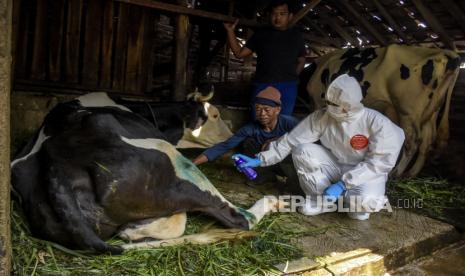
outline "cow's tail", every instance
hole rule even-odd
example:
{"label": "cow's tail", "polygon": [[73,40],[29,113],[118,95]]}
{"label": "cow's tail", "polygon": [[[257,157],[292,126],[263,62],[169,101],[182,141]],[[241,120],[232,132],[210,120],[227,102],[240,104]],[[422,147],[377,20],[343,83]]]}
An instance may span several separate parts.
{"label": "cow's tail", "polygon": [[49,170],[48,175],[50,190],[50,203],[63,224],[63,226],[71,236],[72,239],[77,246],[83,249],[90,249],[99,252],[109,252],[113,254],[119,254],[123,251],[122,247],[109,245],[102,240],[95,232],[83,215],[75,199],[74,192],[71,188],[71,183],[68,182],[70,178],[60,173],[64,171],[63,169],[59,169],[52,165]]}

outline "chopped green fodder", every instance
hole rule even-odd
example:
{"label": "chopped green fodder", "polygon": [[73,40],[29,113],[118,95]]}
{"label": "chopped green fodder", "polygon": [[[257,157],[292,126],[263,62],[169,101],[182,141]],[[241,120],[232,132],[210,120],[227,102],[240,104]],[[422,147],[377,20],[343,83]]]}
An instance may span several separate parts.
{"label": "chopped green fodder", "polygon": [[[258,236],[254,238],[241,240],[225,241],[207,245],[194,245],[190,244],[154,249],[131,250],[117,256],[105,255],[92,255],[82,251],[70,250],[56,244],[31,237],[27,226],[16,204],[13,204],[12,221],[13,256],[13,273],[18,275],[151,275],[247,275],[280,274],[272,265],[301,257],[301,252],[291,244],[291,239],[308,233],[297,232],[290,228],[285,227],[286,222],[291,221],[298,224],[299,219],[297,214],[283,214],[276,213],[266,217],[261,221],[256,229]],[[214,220],[204,216],[194,214],[189,216],[186,234],[197,233],[213,226],[219,227]],[[121,244],[122,240],[114,239],[108,242],[114,244]],[[320,234],[321,230],[313,230],[315,234]]]}
{"label": "chopped green fodder", "polygon": [[415,210],[434,217],[442,218],[444,212],[448,209],[462,209],[465,213],[465,186],[457,184],[451,183],[444,179],[430,178],[416,178],[412,179],[396,180],[388,182],[387,192],[392,205],[397,206],[398,203],[406,202],[403,200],[411,200],[408,202],[416,202],[417,204],[414,209]]}

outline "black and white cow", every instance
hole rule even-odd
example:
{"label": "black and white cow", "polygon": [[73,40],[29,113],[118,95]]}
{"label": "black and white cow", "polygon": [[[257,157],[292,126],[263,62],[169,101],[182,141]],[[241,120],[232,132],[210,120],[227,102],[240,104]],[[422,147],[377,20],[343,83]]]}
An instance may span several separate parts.
{"label": "black and white cow", "polygon": [[207,148],[226,140],[232,136],[232,133],[226,124],[221,118],[219,110],[213,105],[208,102],[213,96],[213,90],[208,95],[204,96],[196,90],[195,92],[188,94],[186,101],[181,102],[161,103],[150,103],[139,101],[119,99],[115,101],[120,104],[143,117],[155,125],[164,135],[166,140],[178,148]]}
{"label": "black and white cow", "polygon": [[260,200],[249,210],[238,208],[224,198],[194,164],[180,154],[173,145],[164,140],[164,135],[147,120],[123,106],[116,104],[104,93],[84,95],[75,101],[59,104],[46,116],[43,124],[37,134],[12,162],[12,182],[14,190],[19,196],[32,232],[36,236],[68,246],[94,250],[101,252],[121,252],[122,248],[107,244],[104,240],[116,234],[127,239],[136,239],[147,237],[166,239],[182,236],[185,228],[187,211],[201,211],[217,219],[227,227],[249,229],[253,227],[273,205],[269,199]]}

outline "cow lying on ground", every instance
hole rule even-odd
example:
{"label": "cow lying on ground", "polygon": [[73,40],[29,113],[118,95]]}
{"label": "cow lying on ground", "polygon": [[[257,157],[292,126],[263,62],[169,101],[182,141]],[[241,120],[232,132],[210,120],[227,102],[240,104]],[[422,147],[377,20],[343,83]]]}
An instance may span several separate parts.
{"label": "cow lying on ground", "polygon": [[363,102],[366,106],[377,110],[385,114],[405,131],[406,137],[405,148],[400,161],[395,171],[398,176],[402,175],[408,169],[405,175],[414,176],[419,172],[425,161],[428,152],[435,141],[438,146],[443,146],[448,138],[448,117],[451,95],[459,70],[460,58],[456,53],[448,50],[425,48],[401,45],[391,45],[387,47],[375,48],[338,50],[317,59],[312,65],[306,68],[307,90],[314,102],[317,109],[324,106],[324,94],[330,82],[340,75],[346,73],[356,78],[359,82],[362,88],[364,96]]}
{"label": "cow lying on ground", "polygon": [[250,210],[239,209],[224,198],[194,164],[180,154],[173,145],[164,140],[164,135],[147,120],[123,106],[116,104],[103,93],[84,95],[74,101],[58,104],[46,117],[38,133],[11,163],[13,189],[19,196],[32,232],[36,236],[68,246],[95,250],[101,252],[121,253],[121,248],[107,244],[103,241],[118,233],[126,239],[137,239],[143,236],[155,238],[173,238],[183,235],[187,211],[200,211],[216,218],[227,227],[246,229],[251,229],[272,206],[268,199],[259,200]]}

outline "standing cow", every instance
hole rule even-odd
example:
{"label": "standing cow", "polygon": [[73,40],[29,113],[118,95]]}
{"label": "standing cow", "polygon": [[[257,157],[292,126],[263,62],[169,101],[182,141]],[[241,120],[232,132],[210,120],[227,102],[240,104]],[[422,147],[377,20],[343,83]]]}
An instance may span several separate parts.
{"label": "standing cow", "polygon": [[317,109],[324,106],[324,94],[328,86],[337,76],[346,73],[356,78],[362,87],[364,97],[363,101],[364,105],[382,112],[394,122],[404,129],[406,136],[405,148],[401,159],[396,168],[396,175],[414,176],[419,172],[425,161],[428,152],[435,141],[437,145],[443,146],[448,138],[448,117],[451,95],[459,70],[460,59],[456,52],[446,50],[400,45],[392,45],[385,47],[360,49],[354,48],[334,51],[318,59],[306,69],[304,76],[308,77],[307,90]]}
{"label": "standing cow", "polygon": [[165,136],[147,120],[123,106],[116,104],[105,93],[96,93],[79,97],[75,101],[59,104],[47,115],[38,133],[11,163],[13,188],[19,196],[32,232],[36,236],[65,245],[105,252],[120,253],[122,248],[108,244],[103,241],[118,233],[126,239],[137,239],[143,236],[163,239],[181,236],[185,230],[186,216],[187,211],[200,211],[216,218],[227,227],[246,229],[252,228],[268,210],[264,207],[274,208],[271,201],[263,199],[249,210],[238,208],[224,198],[194,164],[180,154],[173,145],[164,140]]}

